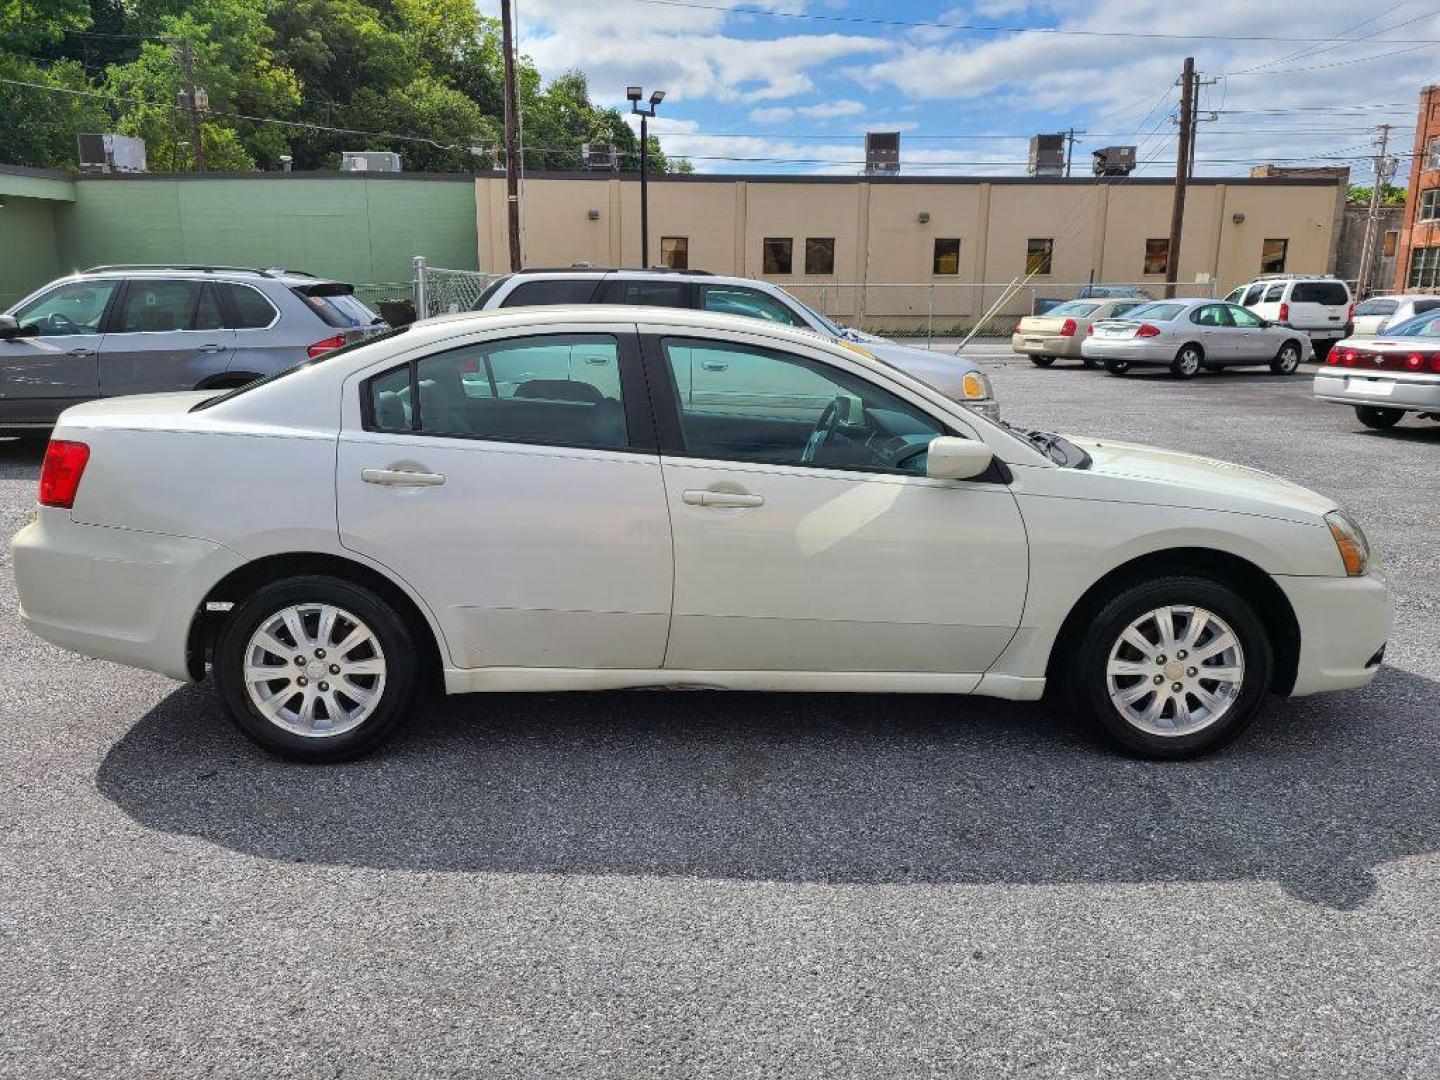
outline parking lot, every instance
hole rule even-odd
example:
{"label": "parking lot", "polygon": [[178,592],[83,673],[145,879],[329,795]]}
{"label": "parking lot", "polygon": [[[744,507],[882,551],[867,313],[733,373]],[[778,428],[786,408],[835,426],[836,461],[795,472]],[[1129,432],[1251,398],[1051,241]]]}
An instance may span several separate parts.
{"label": "parking lot", "polygon": [[[1386,434],[1365,431],[1347,409],[1311,402],[1309,377],[1238,371],[1179,383],[1156,373],[1122,379],[1064,364],[1046,370],[987,356],[1004,413],[1018,423],[1197,451],[1278,473],[1338,497],[1365,525],[1391,579],[1398,612],[1386,668],[1368,690],[1274,704],[1249,735],[1212,759],[1167,764],[1124,759],[1047,705],[931,697],[639,693],[461,698],[435,704],[387,751],[356,764],[314,769],[269,760],[227,726],[210,690],[71,656],[31,638],[19,626],[8,552],[0,553],[0,741],[6,766],[0,792],[1,1076],[894,1076],[1432,1077],[1440,1073],[1440,812],[1440,423],[1412,419]],[[34,505],[40,448],[0,440],[0,528],[16,532]]]}

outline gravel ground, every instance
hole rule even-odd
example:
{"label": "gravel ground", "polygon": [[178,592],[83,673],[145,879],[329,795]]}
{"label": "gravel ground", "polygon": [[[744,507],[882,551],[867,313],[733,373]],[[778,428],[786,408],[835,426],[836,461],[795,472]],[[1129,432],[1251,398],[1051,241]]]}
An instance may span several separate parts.
{"label": "gravel ground", "polygon": [[[1018,421],[1205,452],[1277,471],[1340,497],[1366,525],[1389,567],[1399,610],[1387,668],[1368,690],[1275,705],[1250,735],[1211,760],[1162,766],[1119,758],[1047,706],[923,697],[630,694],[458,699],[433,706],[388,753],[364,762],[316,770],[263,758],[222,721],[212,691],[71,656],[28,637],[17,623],[8,552],[0,553],[0,1003],[0,1075],[19,1077],[687,1077],[794,1076],[1434,1077],[1440,1074],[1440,559],[1440,424],[1412,421],[1384,436],[1363,432],[1348,411],[1310,402],[1308,379],[1232,373],[1178,384],[1157,375],[1119,379],[1062,366],[1046,371],[995,359],[991,372],[1008,416]],[[38,452],[0,442],[0,528],[13,533],[33,504]]]}

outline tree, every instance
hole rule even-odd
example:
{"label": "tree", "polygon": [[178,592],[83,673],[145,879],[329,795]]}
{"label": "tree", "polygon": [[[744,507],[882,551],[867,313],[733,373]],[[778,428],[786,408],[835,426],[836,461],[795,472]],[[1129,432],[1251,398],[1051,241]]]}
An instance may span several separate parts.
{"label": "tree", "polygon": [[[1387,183],[1382,191],[1381,204],[1391,206],[1403,206],[1406,201],[1407,189]],[[1361,204],[1368,205],[1372,199],[1373,186],[1350,185],[1347,192],[1347,202],[1354,204]]]}
{"label": "tree", "polygon": [[29,87],[0,82],[0,115],[5,118],[0,127],[0,161],[13,162],[44,168],[74,168],[77,163],[77,133],[108,130],[109,120],[102,99],[88,95],[95,93],[86,81],[83,66],[72,61],[60,62],[44,68],[21,57],[0,52],[0,78],[37,85]]}

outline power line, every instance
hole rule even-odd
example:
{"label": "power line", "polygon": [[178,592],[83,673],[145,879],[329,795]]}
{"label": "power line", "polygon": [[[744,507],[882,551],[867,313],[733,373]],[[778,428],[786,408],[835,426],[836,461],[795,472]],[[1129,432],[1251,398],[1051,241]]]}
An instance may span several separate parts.
{"label": "power line", "polygon": [[[807,12],[795,12],[704,3],[693,0],[629,0],[635,3],[782,19],[891,27],[952,30],[976,33],[999,33],[1108,38],[1152,39],[1186,41],[1266,42],[1323,44],[1335,42],[1335,37],[1301,37],[1293,35],[1257,35],[1170,33],[1150,31],[1107,31],[1065,27],[1044,27],[992,24],[957,23],[938,21],[917,21],[875,17],[836,15]],[[1440,44],[1440,39],[1386,39],[1405,44]]]}
{"label": "power line", "polygon": [[1336,43],[1317,50],[1302,49],[1236,72],[1222,73],[1222,77],[1249,74],[1279,64],[1287,63],[1303,57],[1310,58],[1321,53],[1330,51],[1352,41],[1364,41],[1399,27],[1426,17],[1430,13],[1425,13],[1404,23],[1365,35],[1358,39],[1348,38],[1353,32],[1392,13],[1407,4],[1409,0],[1401,0],[1388,9],[1368,17],[1343,30],[1337,36]]}

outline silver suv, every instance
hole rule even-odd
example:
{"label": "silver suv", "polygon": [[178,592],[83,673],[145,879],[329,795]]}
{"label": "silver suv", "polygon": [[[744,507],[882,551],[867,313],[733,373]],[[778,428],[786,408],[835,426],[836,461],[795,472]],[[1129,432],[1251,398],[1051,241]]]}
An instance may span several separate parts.
{"label": "silver suv", "polygon": [[836,324],[779,287],[761,280],[721,276],[698,270],[633,270],[580,266],[561,269],[533,269],[505,275],[492,282],[477,298],[474,311],[513,307],[579,304],[616,304],[687,308],[727,313],[806,329],[835,341],[850,343],[997,422],[1000,413],[988,378],[976,363],[958,356],[905,345]]}
{"label": "silver suv", "polygon": [[48,284],[0,315],[0,434],[46,434],[63,410],[82,401],[134,393],[232,388],[386,329],[383,320],[356,298],[350,285],[279,268],[260,270],[212,266],[99,266]]}

